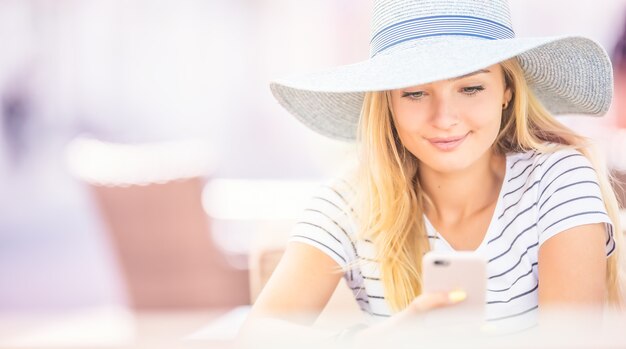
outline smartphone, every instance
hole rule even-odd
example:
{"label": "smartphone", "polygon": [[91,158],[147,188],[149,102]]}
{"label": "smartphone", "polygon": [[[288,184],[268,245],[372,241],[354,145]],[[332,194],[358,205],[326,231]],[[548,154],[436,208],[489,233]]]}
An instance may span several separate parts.
{"label": "smartphone", "polygon": [[467,298],[459,303],[430,311],[425,317],[430,324],[448,325],[453,324],[480,324],[484,322],[486,301],[486,272],[487,262],[485,258],[474,252],[442,252],[430,251],[424,255],[422,267],[423,283],[423,292],[447,292],[455,290],[462,290],[466,292]]}

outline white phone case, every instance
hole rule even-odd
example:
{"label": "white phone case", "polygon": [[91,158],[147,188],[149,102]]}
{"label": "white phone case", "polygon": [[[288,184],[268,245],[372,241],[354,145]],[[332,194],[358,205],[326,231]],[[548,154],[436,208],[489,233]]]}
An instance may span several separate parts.
{"label": "white phone case", "polygon": [[467,298],[459,303],[431,311],[425,316],[429,323],[447,325],[454,324],[483,323],[485,314],[486,290],[486,271],[487,261],[481,256],[473,252],[467,252],[463,251],[446,253],[431,251],[424,255],[422,268],[424,292],[447,292],[455,290],[462,290],[466,292]]}

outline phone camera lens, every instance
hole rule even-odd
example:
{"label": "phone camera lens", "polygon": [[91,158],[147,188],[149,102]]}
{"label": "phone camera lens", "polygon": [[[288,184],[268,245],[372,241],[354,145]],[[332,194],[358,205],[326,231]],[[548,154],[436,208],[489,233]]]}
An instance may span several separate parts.
{"label": "phone camera lens", "polygon": [[434,263],[435,265],[440,266],[446,266],[448,265],[448,261],[442,260],[435,260]]}

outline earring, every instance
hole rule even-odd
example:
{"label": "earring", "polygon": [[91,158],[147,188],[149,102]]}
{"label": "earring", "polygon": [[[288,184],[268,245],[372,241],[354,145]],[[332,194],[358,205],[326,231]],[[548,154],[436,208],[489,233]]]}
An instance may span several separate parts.
{"label": "earring", "polygon": [[508,105],[508,102],[502,104],[502,109],[507,109]]}

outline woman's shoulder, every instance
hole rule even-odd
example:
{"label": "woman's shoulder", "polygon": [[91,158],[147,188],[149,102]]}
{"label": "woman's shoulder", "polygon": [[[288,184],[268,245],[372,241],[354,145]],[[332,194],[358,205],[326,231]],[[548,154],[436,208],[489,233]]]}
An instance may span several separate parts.
{"label": "woman's shoulder", "polygon": [[590,161],[582,152],[575,148],[569,147],[555,146],[555,150],[548,151],[542,154],[541,167],[542,178],[553,178],[565,175],[574,175],[580,172],[596,172]]}
{"label": "woman's shoulder", "polygon": [[507,162],[510,170],[514,177],[516,172],[520,174],[525,172],[534,177],[541,177],[547,174],[580,167],[592,167],[586,156],[580,151],[573,147],[547,143],[543,149],[535,149],[507,154]]}
{"label": "woman's shoulder", "polygon": [[569,159],[575,160],[586,159],[585,155],[581,151],[576,148],[572,146],[567,146],[555,144],[550,143],[546,149],[541,153],[545,159],[551,162],[562,161]]}
{"label": "woman's shoulder", "polygon": [[344,178],[340,177],[333,178],[323,183],[318,187],[316,192],[313,197],[313,200],[320,200],[332,206],[343,213],[349,213],[354,210],[352,207],[354,203],[355,190],[352,184]]}
{"label": "woman's shoulder", "polygon": [[549,186],[554,187],[579,182],[597,182],[597,176],[595,168],[587,157],[580,151],[576,148],[565,146],[547,144],[543,149],[537,149],[519,153],[509,154],[507,158],[509,184],[515,186],[525,185],[531,187],[537,185],[540,190]]}
{"label": "woman's shoulder", "polygon": [[355,209],[356,191],[355,178],[352,172],[342,172],[320,183],[314,191],[310,199],[307,210],[320,213],[334,220],[342,221],[355,219]]}
{"label": "woman's shoulder", "polygon": [[357,180],[358,176],[358,169],[354,164],[343,168],[337,171],[324,181],[323,181],[319,187],[320,192],[331,198],[340,199],[344,202],[348,203],[354,201],[357,191],[358,184]]}

